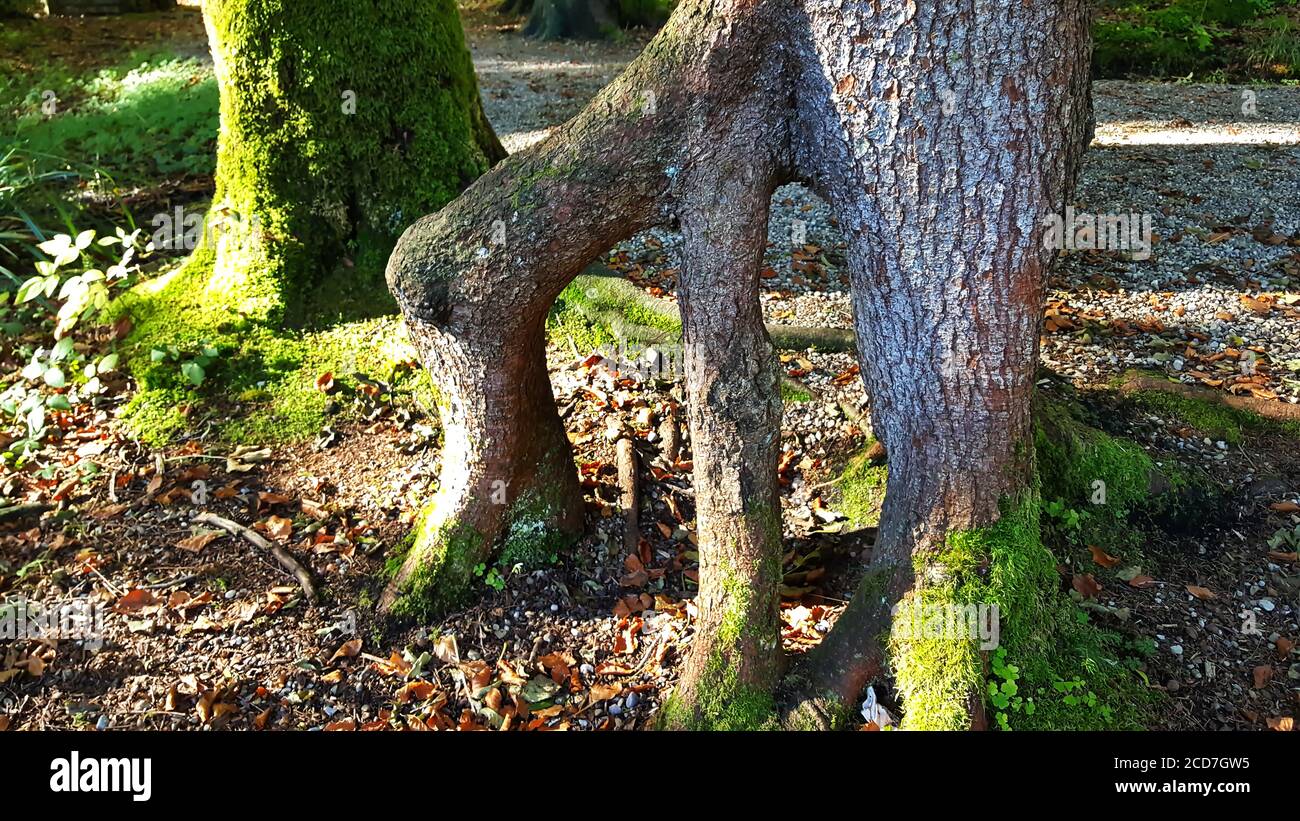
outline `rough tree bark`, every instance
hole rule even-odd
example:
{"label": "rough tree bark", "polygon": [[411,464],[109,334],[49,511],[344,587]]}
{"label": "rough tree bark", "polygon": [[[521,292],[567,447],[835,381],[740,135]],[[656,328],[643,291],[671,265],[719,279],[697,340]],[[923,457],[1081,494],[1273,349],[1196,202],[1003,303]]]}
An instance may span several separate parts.
{"label": "rough tree bark", "polygon": [[[943,604],[968,574],[951,548],[956,534],[980,534],[1008,513],[1034,510],[1030,411],[1045,272],[1055,254],[1042,241],[1043,218],[1061,206],[1091,134],[1088,10],[1082,0],[1019,3],[978,0],[934,7],[910,2],[873,14],[871,2],[827,0],[807,5],[807,36],[800,41],[802,77],[827,93],[802,95],[800,123],[813,188],[827,198],[847,235],[860,363],[872,405],[872,427],[890,455],[890,472],[877,543],[867,579],[808,667],[814,690],[854,700],[883,659],[881,637],[898,602]],[[895,670],[906,701],[937,685],[938,693],[926,693],[924,715],[911,714],[913,726],[960,726],[981,721],[982,664],[970,656],[945,660],[946,669]],[[1025,551],[1038,550],[1036,520],[1019,534]],[[925,666],[922,649],[902,648],[903,661]]]}
{"label": "rough tree bark", "polygon": [[[1011,566],[1040,566],[1029,415],[1044,272],[1053,255],[1041,244],[1043,217],[1061,205],[1090,132],[1085,0],[914,2],[883,4],[869,0],[693,0],[683,3],[645,52],[577,118],[539,145],[509,159],[444,209],[409,229],[390,261],[388,277],[443,395],[448,442],[441,488],[404,566],[384,595],[384,608],[462,595],[466,568],[538,521],[569,534],[578,525],[576,486],[542,363],[542,322],[550,302],[581,269],[612,244],[650,225],[680,226],[686,240],[680,286],[701,557],[698,631],[682,679],[662,718],[668,727],[752,727],[771,715],[780,662],[777,605],[782,543],[775,468],[780,422],[777,373],[757,302],[768,198],[779,184],[802,180],[826,199],[848,238],[859,353],[876,432],[892,457],[888,491],[876,549],[864,584],[828,639],[791,677],[790,723],[824,726],[888,660],[896,673],[913,726],[979,726],[982,659],[969,641],[945,650],[935,670],[927,647],[888,636],[892,605],[960,601],[974,589],[1001,603]],[[519,501],[550,488],[547,507],[524,514]],[[487,494],[492,481],[505,478],[507,492],[494,503]],[[505,228],[503,241],[492,243],[493,225]]]}

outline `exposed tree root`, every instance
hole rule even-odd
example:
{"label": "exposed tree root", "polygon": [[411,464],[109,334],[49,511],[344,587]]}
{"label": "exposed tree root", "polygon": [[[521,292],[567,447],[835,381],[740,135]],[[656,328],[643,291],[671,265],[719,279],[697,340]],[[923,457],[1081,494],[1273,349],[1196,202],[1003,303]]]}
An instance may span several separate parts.
{"label": "exposed tree root", "polygon": [[35,503],[31,504],[22,504],[5,507],[0,507],[0,522],[7,522],[38,515],[53,509],[53,505],[42,503]]}
{"label": "exposed tree root", "polygon": [[635,554],[638,550],[640,538],[639,527],[639,490],[638,461],[633,441],[625,436],[618,440],[616,449],[620,503],[624,519],[624,549],[630,554]]}

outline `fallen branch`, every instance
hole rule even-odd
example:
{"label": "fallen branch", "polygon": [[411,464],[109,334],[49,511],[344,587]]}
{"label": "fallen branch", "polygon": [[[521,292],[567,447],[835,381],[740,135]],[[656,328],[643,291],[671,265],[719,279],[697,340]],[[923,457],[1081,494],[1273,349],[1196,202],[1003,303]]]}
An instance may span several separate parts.
{"label": "fallen branch", "polygon": [[209,524],[227,531],[232,534],[241,536],[255,546],[272,554],[284,569],[294,576],[309,601],[314,604],[319,599],[309,573],[294,557],[285,550],[269,541],[251,529],[223,517],[207,512],[195,515],[193,522]]}
{"label": "fallen branch", "polygon": [[637,554],[640,539],[639,528],[639,504],[637,462],[635,448],[631,439],[626,436],[618,440],[616,447],[619,485],[620,489],[620,503],[624,518],[624,538],[625,548],[632,554]]}
{"label": "fallen branch", "polygon": [[40,514],[53,509],[53,505],[42,503],[36,503],[32,504],[23,504],[0,508],[0,522],[5,522],[30,516]]}
{"label": "fallen branch", "polygon": [[1239,396],[1211,389],[1136,373],[1129,373],[1118,390],[1124,395],[1146,391],[1164,392],[1192,399],[1221,404],[1237,410],[1244,411],[1275,421],[1300,421],[1300,405],[1274,401],[1251,396]]}

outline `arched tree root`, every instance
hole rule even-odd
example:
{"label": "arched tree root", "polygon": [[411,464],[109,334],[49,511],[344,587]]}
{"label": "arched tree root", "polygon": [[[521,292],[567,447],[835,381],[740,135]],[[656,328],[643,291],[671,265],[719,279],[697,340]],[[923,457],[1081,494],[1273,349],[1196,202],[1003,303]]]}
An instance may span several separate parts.
{"label": "arched tree root", "polygon": [[[781,407],[773,348],[758,303],[758,280],[771,193],[782,183],[802,180],[829,204],[848,241],[858,358],[872,405],[872,428],[891,456],[887,492],[869,575],[828,637],[799,670],[804,691],[851,706],[888,647],[913,726],[979,727],[983,720],[983,653],[961,636],[935,646],[891,630],[894,605],[1005,603],[1030,619],[1055,570],[1038,537],[1031,413],[1044,276],[1053,256],[1034,228],[1065,199],[1088,139],[1088,15],[1085,0],[973,0],[973,5],[686,0],[639,58],[581,114],[542,143],[502,163],[446,208],[409,228],[391,259],[387,276],[439,392],[446,442],[437,498],[413,549],[380,603],[389,610],[406,594],[430,603],[455,594],[472,559],[490,554],[517,520],[506,512],[541,486],[538,474],[560,483],[558,511],[573,507],[577,489],[545,369],[542,342],[546,312],[564,288],[611,245],[648,227],[680,224],[685,240],[679,297],[700,548],[699,616],[689,658],[661,720],[668,727],[739,729],[772,724],[781,667],[777,590],[781,569],[781,523],[775,477]],[[811,702],[791,712],[812,716],[828,712]],[[970,69],[942,71],[959,55]]]}

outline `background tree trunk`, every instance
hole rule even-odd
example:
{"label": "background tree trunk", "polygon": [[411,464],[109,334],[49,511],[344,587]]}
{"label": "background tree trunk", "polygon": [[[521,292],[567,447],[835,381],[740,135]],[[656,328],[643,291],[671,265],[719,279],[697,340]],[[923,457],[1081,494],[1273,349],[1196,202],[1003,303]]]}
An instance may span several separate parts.
{"label": "background tree trunk", "polygon": [[609,0],[533,0],[530,16],[523,32],[527,36],[548,40],[571,38],[576,39],[593,39],[613,36],[619,29],[616,9]]}
{"label": "background tree trunk", "polygon": [[661,0],[511,0],[500,7],[501,13],[530,14],[524,29],[525,35],[547,40],[570,38],[579,39],[592,39],[616,36],[622,27],[656,27],[662,25],[667,16],[667,5]]}
{"label": "background tree trunk", "polygon": [[221,124],[212,219],[228,216],[244,227],[227,232],[195,254],[207,297],[272,323],[300,321],[313,289],[331,271],[351,279],[379,275],[397,235],[412,219],[449,201],[505,154],[483,114],[470,58],[453,0],[400,0],[378,4],[359,4],[342,0],[308,3],[283,0],[208,0],[205,16],[221,98]]}

